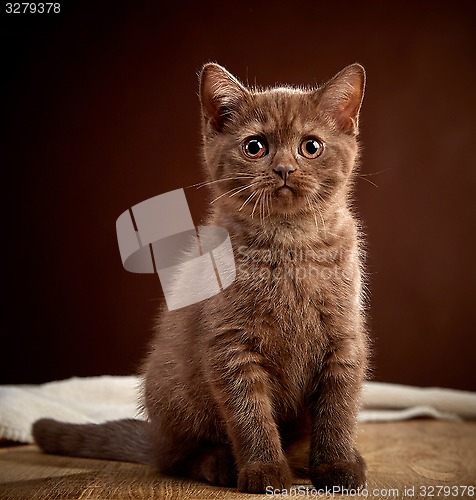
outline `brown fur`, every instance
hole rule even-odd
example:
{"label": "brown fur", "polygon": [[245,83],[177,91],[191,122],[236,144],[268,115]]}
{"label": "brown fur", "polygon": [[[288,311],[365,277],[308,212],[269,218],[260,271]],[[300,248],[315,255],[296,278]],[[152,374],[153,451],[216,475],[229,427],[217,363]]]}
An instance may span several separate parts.
{"label": "brown fur", "polygon": [[[365,484],[365,463],[353,446],[360,391],[367,364],[367,339],[364,325],[358,226],[350,209],[349,196],[358,153],[358,115],[363,94],[365,76],[362,66],[351,65],[317,90],[280,87],[264,90],[246,88],[217,64],[207,64],[201,73],[201,98],[203,114],[204,159],[209,185],[216,201],[206,223],[223,227],[229,231],[235,253],[237,277],[232,285],[219,294],[200,303],[160,315],[152,348],[145,364],[144,404],[150,424],[151,440],[137,437],[137,451],[129,451],[129,460],[152,462],[163,472],[183,475],[248,492],[266,492],[266,487],[289,488],[293,474],[309,475],[316,487],[340,485],[349,488]],[[86,432],[82,434],[82,448],[70,442],[62,447],[56,434],[51,438],[52,421],[39,421],[34,428],[36,440],[46,451],[112,458],[110,453],[89,442]],[[260,136],[267,142],[269,153],[258,160],[245,157],[241,144],[251,136]],[[299,154],[299,145],[306,137],[318,137],[325,145],[319,158],[309,159]],[[135,434],[131,421],[122,430],[105,432],[119,442]],[[281,165],[293,168],[286,182],[293,190],[278,189],[285,182],[276,172]],[[61,424],[65,433],[77,434],[79,427]],[[149,435],[146,425],[142,436]]]}

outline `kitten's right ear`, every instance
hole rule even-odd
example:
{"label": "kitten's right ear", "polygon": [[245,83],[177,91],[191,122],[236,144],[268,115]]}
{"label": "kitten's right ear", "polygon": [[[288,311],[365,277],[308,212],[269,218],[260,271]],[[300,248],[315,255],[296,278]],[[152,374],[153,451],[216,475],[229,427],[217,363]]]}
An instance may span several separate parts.
{"label": "kitten's right ear", "polygon": [[245,99],[249,92],[234,76],[221,66],[215,63],[207,63],[202,69],[200,76],[200,98],[202,107],[202,111],[205,122],[215,131],[221,131],[227,120],[240,103]]}
{"label": "kitten's right ear", "polygon": [[332,118],[339,129],[349,134],[356,134],[358,131],[358,125],[359,113],[364,94],[366,77],[364,68],[359,64],[355,63],[343,69],[318,91],[318,95],[321,101],[321,106]]}

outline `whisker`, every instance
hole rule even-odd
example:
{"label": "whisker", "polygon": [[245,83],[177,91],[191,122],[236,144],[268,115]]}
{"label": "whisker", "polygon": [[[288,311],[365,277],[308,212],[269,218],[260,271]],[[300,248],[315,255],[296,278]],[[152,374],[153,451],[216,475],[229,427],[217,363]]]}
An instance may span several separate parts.
{"label": "whisker", "polygon": [[262,200],[261,199],[260,206],[260,216],[261,224],[265,223],[264,222],[265,216],[265,203],[267,194],[264,189],[263,191]]}
{"label": "whisker", "polygon": [[257,204],[261,197],[261,195],[263,191],[263,189],[262,189],[258,192],[260,193],[258,197],[255,202],[252,212],[251,217],[253,218],[255,210],[257,206]]}
{"label": "whisker", "polygon": [[[327,233],[327,231],[323,216],[318,204],[314,207],[316,208],[321,220],[324,232]],[[313,213],[316,223],[316,227],[318,228],[316,216],[312,206],[311,199],[312,198],[308,198],[310,208]],[[320,194],[321,193],[316,192],[315,194],[320,201],[324,202],[324,200]]]}
{"label": "whisker", "polygon": [[209,181],[205,181],[187,186],[187,188],[196,187],[199,189],[205,186],[219,182],[222,182],[232,180],[239,180],[249,178],[253,178],[254,176],[247,174],[246,175],[242,175],[233,177],[228,177],[226,178],[213,180]]}
{"label": "whisker", "polygon": [[375,187],[378,188],[379,186],[377,184],[370,180],[365,177],[362,177],[360,174],[359,176],[360,178],[365,181],[369,183]]}
{"label": "whisker", "polygon": [[228,195],[228,194],[237,191],[235,192],[239,192],[249,188],[256,184],[257,183],[252,183],[252,184],[245,186],[238,186],[233,188],[226,192],[221,194],[209,203],[211,203],[212,204],[224,196]]}
{"label": "whisker", "polygon": [[319,230],[317,218],[314,210],[313,209],[310,197],[307,195],[306,194],[307,203],[311,212],[312,212],[316,227],[317,232],[319,232]]}
{"label": "whisker", "polygon": [[230,194],[230,198],[234,196],[244,190],[257,184],[259,183],[256,182],[254,183],[253,183],[244,187],[240,190],[237,191],[231,195]]}
{"label": "whisker", "polygon": [[322,213],[319,207],[317,205],[316,209],[317,208],[319,215],[320,216],[323,227],[323,231],[326,232],[327,232],[326,227]]}
{"label": "whisker", "polygon": [[248,202],[252,200],[252,199],[257,193],[257,191],[253,191],[251,194],[245,201],[239,209],[238,211],[241,211]]}
{"label": "whisker", "polygon": [[271,194],[269,192],[267,193],[266,194],[266,204],[268,212],[267,216],[265,217],[270,217],[271,213],[270,202],[271,198]]}
{"label": "whisker", "polygon": [[[260,205],[259,210],[260,220],[261,224],[263,224],[264,214],[264,196],[262,195],[260,198]],[[264,190],[263,192],[262,194],[264,194]]]}
{"label": "whisker", "polygon": [[380,174],[387,171],[391,170],[391,168],[387,168],[376,172],[361,174],[359,174],[359,176],[364,177],[376,175]]}

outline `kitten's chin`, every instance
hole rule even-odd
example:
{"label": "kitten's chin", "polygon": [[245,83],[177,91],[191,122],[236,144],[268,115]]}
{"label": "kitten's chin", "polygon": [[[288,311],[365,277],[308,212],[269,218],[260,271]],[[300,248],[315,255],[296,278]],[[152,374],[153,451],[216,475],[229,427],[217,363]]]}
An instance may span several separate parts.
{"label": "kitten's chin", "polygon": [[273,211],[277,213],[284,214],[291,214],[298,211],[302,207],[303,203],[303,198],[295,188],[286,185],[278,188],[274,190],[273,197]]}
{"label": "kitten's chin", "polygon": [[288,185],[284,185],[282,186],[277,188],[275,191],[276,196],[285,199],[290,199],[290,198],[295,196],[295,190],[289,186]]}

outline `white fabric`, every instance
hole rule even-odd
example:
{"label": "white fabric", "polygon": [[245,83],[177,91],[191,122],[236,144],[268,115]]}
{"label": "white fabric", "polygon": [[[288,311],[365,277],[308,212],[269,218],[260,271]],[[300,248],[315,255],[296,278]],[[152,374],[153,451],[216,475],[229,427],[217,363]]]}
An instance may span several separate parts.
{"label": "white fabric", "polygon": [[366,421],[397,420],[422,416],[431,416],[442,419],[476,418],[476,393],[467,391],[437,388],[424,388],[393,384],[373,382],[369,382],[364,385],[362,402],[364,409],[361,413],[362,419]]}
{"label": "white fabric", "polygon": [[73,378],[61,381],[47,383],[40,385],[9,385],[0,386],[0,439],[29,443],[32,443],[31,426],[37,419],[46,417],[73,423],[98,423],[110,420],[129,418],[141,418],[138,410],[140,378],[132,376],[102,376],[97,377]]}
{"label": "white fabric", "polygon": [[[9,385],[0,386],[0,439],[32,443],[31,426],[37,419],[47,417],[63,421],[77,423],[99,423],[109,420],[128,418],[143,418],[139,410],[140,390],[141,379],[137,377],[101,376],[103,377],[72,378],[67,380],[39,385]],[[363,392],[363,407],[358,420],[365,422],[403,420],[420,416],[444,419],[476,418],[476,393],[434,388],[427,389],[391,384],[367,382]]]}

